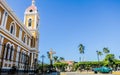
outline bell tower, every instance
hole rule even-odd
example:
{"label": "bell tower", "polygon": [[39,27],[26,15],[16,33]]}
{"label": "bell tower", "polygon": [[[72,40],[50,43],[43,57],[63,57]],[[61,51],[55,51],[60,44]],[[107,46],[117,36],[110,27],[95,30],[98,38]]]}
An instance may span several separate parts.
{"label": "bell tower", "polygon": [[39,15],[37,8],[35,5],[35,0],[32,0],[31,6],[30,6],[25,10],[24,17],[24,23],[28,29],[29,29],[33,36],[32,40],[32,44],[30,45],[34,48],[37,48],[38,50],[38,42],[39,36],[38,27],[40,18]]}
{"label": "bell tower", "polygon": [[37,8],[35,5],[35,0],[32,0],[32,2],[30,6],[25,10],[24,17],[24,24],[29,30],[32,34],[31,42],[30,51],[30,58],[31,60],[30,65],[31,69],[35,68],[36,66],[35,65],[37,61],[38,57],[38,50],[39,36],[39,29],[38,31],[39,26],[38,28],[40,18],[39,15]]}

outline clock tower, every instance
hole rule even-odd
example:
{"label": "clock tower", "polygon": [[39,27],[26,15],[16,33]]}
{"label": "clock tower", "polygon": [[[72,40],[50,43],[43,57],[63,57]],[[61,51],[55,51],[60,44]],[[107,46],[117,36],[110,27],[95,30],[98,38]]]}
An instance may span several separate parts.
{"label": "clock tower", "polygon": [[39,26],[38,28],[39,24],[40,17],[38,11],[38,10],[35,4],[35,0],[32,0],[32,4],[25,10],[24,17],[24,25],[29,29],[32,34],[31,47],[30,54],[31,52],[31,57],[32,63],[31,61],[31,66],[35,66],[33,64],[36,60],[38,57],[38,47],[39,39],[38,41],[39,37],[39,31],[38,30]]}

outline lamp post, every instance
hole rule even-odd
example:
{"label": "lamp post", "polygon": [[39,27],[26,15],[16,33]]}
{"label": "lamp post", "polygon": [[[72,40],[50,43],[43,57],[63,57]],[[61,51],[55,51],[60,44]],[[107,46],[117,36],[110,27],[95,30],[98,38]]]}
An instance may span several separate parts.
{"label": "lamp post", "polygon": [[43,75],[43,70],[44,60],[45,56],[43,55],[41,56],[42,60],[42,73]]}

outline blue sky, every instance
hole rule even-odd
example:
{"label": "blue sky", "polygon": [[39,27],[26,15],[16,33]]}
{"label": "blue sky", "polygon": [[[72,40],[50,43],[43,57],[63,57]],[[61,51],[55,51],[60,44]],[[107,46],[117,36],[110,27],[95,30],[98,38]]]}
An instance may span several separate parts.
{"label": "blue sky", "polygon": [[[46,52],[51,48],[55,51],[57,56],[62,57],[63,57],[67,60],[72,60],[79,61],[79,57],[81,57],[80,53],[79,55],[78,46],[79,44],[83,44],[85,47],[85,52],[84,56],[85,60],[97,60],[96,50],[103,51],[101,50],[105,47],[107,47],[110,49],[110,53],[112,53],[116,55],[116,57],[117,59],[120,54],[120,0],[36,0],[36,5],[38,8],[40,15],[40,24],[39,28],[40,34],[40,43],[39,47],[40,53],[39,60],[41,60],[40,56],[43,54],[46,56],[45,61],[47,64],[48,60]],[[19,18],[23,21],[24,16],[24,12],[27,7],[31,5],[31,0],[6,0],[7,2],[14,11]],[[105,57],[103,56],[105,55],[101,56],[101,59]]]}

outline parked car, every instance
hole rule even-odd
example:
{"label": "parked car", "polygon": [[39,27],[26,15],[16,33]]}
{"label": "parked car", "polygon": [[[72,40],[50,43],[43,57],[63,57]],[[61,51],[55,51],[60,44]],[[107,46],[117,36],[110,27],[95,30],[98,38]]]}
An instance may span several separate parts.
{"label": "parked car", "polygon": [[103,73],[112,73],[112,69],[108,67],[102,66],[103,67],[95,68],[92,69],[94,72],[95,73],[97,74],[98,72]]}

